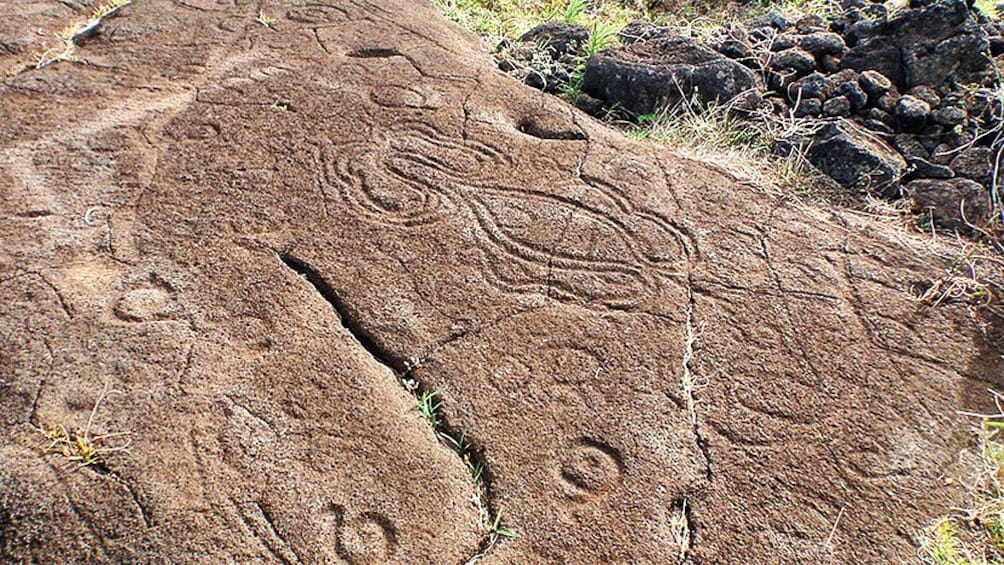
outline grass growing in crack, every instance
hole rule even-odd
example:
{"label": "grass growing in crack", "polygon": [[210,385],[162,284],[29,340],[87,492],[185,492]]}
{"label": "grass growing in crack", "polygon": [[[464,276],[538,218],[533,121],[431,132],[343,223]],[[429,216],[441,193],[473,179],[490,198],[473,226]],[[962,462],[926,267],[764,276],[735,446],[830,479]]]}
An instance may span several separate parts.
{"label": "grass growing in crack", "polygon": [[116,446],[107,446],[107,441],[112,438],[129,436],[129,432],[124,432],[92,435],[91,432],[95,417],[100,405],[110,392],[107,385],[95,401],[86,425],[83,430],[76,428],[71,430],[62,425],[47,426],[43,425],[37,429],[51,442],[46,450],[63,455],[67,460],[75,462],[82,466],[104,466],[103,457],[111,453],[127,452],[131,442],[127,441]]}
{"label": "grass growing in crack", "polygon": [[86,20],[74,23],[63,29],[57,36],[59,44],[45,51],[39,58],[35,68],[40,69],[51,64],[59,62],[83,62],[77,54],[79,43],[84,39],[96,33],[106,18],[114,15],[122,8],[132,3],[132,0],[110,0],[97,6],[91,13],[90,17]]}
{"label": "grass growing in crack", "polygon": [[975,434],[981,467],[971,481],[964,481],[969,499],[966,508],[956,509],[956,513],[938,519],[922,533],[920,541],[920,556],[928,565],[998,565],[1004,562],[1004,440],[1000,437],[1004,429],[1004,397],[991,390],[997,412],[993,414],[963,414],[975,418],[980,422]]}
{"label": "grass growing in crack", "polygon": [[[502,509],[500,508],[493,512],[489,504],[484,464],[480,461],[475,446],[468,441],[464,433],[458,438],[444,430],[445,423],[441,413],[444,404],[438,392],[426,390],[417,395],[419,410],[423,419],[432,429],[437,438],[450,448],[462,460],[475,487],[475,491],[472,496],[472,501],[476,507],[488,537],[486,550],[493,545],[501,538],[514,539],[519,537],[518,533],[502,524]],[[417,392],[418,382],[407,378],[404,383],[406,389]]]}
{"label": "grass growing in crack", "polygon": [[519,537],[518,533],[503,526],[502,521],[503,512],[501,508],[499,508],[488,529],[488,530],[493,542],[498,539],[501,538],[515,539]]}
{"label": "grass growing in crack", "polygon": [[435,399],[439,394],[434,391],[424,391],[419,398],[419,407],[421,415],[427,424],[439,435],[440,433],[439,428],[442,422],[439,417],[439,411],[444,402]]}

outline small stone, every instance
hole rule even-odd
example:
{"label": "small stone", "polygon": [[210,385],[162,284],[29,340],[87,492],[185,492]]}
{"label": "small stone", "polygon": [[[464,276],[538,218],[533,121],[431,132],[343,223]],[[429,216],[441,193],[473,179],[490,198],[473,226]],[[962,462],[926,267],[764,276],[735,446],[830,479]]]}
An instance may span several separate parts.
{"label": "small stone", "polygon": [[949,166],[959,176],[973,180],[984,186],[989,186],[991,182],[993,173],[993,161],[996,153],[990,148],[982,146],[975,146],[960,152],[953,158]]}
{"label": "small stone", "polygon": [[928,103],[911,95],[907,95],[900,98],[894,108],[894,114],[898,124],[904,131],[920,131],[926,124],[928,116],[930,113],[930,107]]}
{"label": "small stone", "polygon": [[941,104],[941,98],[934,89],[929,86],[924,85],[920,85],[910,89],[907,93],[909,95],[924,101],[928,104],[930,108],[938,108]]}
{"label": "small stone", "polygon": [[768,14],[768,18],[771,25],[775,28],[779,30],[783,30],[789,27],[789,23],[787,19],[781,14],[777,12],[773,11]]}
{"label": "small stone", "polygon": [[957,148],[971,143],[975,137],[974,133],[965,129],[960,125],[954,127],[943,135],[942,141],[950,148]]}
{"label": "small stone", "polygon": [[814,117],[819,115],[822,110],[822,104],[820,100],[815,98],[805,98],[800,100],[795,108],[795,117]]}
{"label": "small stone", "polygon": [[966,229],[971,225],[984,225],[989,218],[991,211],[988,191],[974,181],[963,178],[953,178],[951,179],[925,179],[912,181],[906,185],[907,192],[911,194],[916,212],[929,214],[936,225],[946,229]]}
{"label": "small stone", "polygon": [[566,54],[576,54],[584,47],[590,36],[589,28],[576,24],[556,22],[549,22],[540,24],[528,31],[519,38],[519,42],[538,45],[550,51],[555,59]]}
{"label": "small stone", "polygon": [[817,31],[826,29],[827,25],[825,20],[818,15],[810,14],[802,17],[796,21],[795,26],[799,33],[808,34]]}
{"label": "small stone", "polygon": [[886,77],[877,71],[871,70],[866,70],[859,75],[859,84],[872,101],[876,101],[889,92],[892,87],[891,81]]}
{"label": "small stone", "polygon": [[866,128],[877,133],[883,134],[890,135],[894,133],[893,129],[884,122],[872,119],[868,119],[861,123]]}
{"label": "small stone", "polygon": [[851,103],[846,96],[835,96],[826,101],[822,106],[822,110],[825,115],[831,117],[845,117],[850,115],[852,107]]}
{"label": "small stone", "polygon": [[889,113],[877,108],[870,108],[864,113],[864,117],[867,119],[875,120],[883,123],[890,126],[893,122],[893,117]]}
{"label": "small stone", "polygon": [[841,60],[839,57],[832,55],[823,55],[820,60],[820,67],[825,71],[829,73],[834,73],[839,71],[841,67]]}
{"label": "small stone", "polygon": [[838,86],[834,92],[834,95],[846,97],[851,105],[853,111],[858,112],[867,106],[868,96],[856,81],[849,81]]}
{"label": "small stone", "polygon": [[821,57],[825,55],[842,55],[846,49],[845,43],[842,37],[836,33],[828,32],[815,32],[801,37],[798,42],[798,46],[817,57]]}
{"label": "small stone", "polygon": [[816,98],[823,99],[827,97],[829,93],[828,83],[825,77],[819,73],[812,73],[795,82],[788,87],[788,98],[793,101],[799,98]]}
{"label": "small stone", "polygon": [[946,144],[938,144],[930,153],[930,160],[934,163],[941,165],[949,165],[952,160],[958,155],[958,152],[953,150],[954,148]]}
{"label": "small stone", "polygon": [[776,53],[771,57],[770,68],[776,71],[782,71],[787,69],[791,69],[799,76],[807,75],[815,69],[815,59],[807,52],[799,48],[792,48]]}
{"label": "small stone", "polygon": [[921,130],[918,139],[929,151],[933,151],[941,142],[941,138],[943,133],[943,127],[936,124],[932,124]]}
{"label": "small stone", "polygon": [[962,124],[966,121],[967,116],[966,112],[962,108],[955,106],[949,106],[934,111],[931,115],[932,120],[937,123],[946,126],[951,127]]}
{"label": "small stone", "polygon": [[921,158],[927,160],[930,156],[929,151],[920,142],[914,134],[897,134],[891,141],[892,145],[904,156],[909,157]]}
{"label": "small stone", "polygon": [[954,178],[955,174],[948,166],[935,164],[918,157],[910,157],[906,160],[910,165],[912,170],[909,176],[914,179],[919,178],[928,178],[945,179]]}
{"label": "small stone", "polygon": [[730,39],[723,42],[718,50],[721,54],[731,59],[738,60],[751,58],[753,53],[749,46],[745,43],[737,40],[732,40]]}
{"label": "small stone", "polygon": [[770,51],[774,52],[778,52],[798,46],[798,36],[791,34],[778,34],[773,39],[770,45]]}
{"label": "small stone", "polygon": [[882,96],[877,100],[875,102],[875,107],[889,113],[893,113],[896,105],[900,99],[899,95],[893,92],[889,92]]}

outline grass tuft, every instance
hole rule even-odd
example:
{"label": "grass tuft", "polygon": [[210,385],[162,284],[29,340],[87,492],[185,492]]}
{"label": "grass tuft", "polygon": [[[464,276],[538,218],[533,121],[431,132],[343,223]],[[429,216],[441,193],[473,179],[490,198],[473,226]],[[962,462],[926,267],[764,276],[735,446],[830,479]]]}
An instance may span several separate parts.
{"label": "grass tuft", "polygon": [[104,456],[111,453],[120,452],[127,452],[130,445],[130,441],[113,446],[106,446],[108,440],[112,438],[128,436],[129,432],[111,433],[92,436],[91,432],[95,417],[100,405],[110,392],[106,384],[105,388],[96,400],[84,429],[75,428],[71,430],[61,425],[48,426],[42,425],[37,429],[51,442],[46,450],[52,452],[59,453],[71,461],[76,462],[81,466],[104,466]]}
{"label": "grass tuft", "polygon": [[802,152],[794,151],[786,155],[776,155],[775,148],[778,142],[806,136],[819,126],[819,122],[813,119],[778,116],[764,110],[752,116],[738,116],[729,105],[702,104],[695,99],[688,100],[660,112],[639,116],[627,131],[628,137],[665,144],[673,147],[685,156],[715,164],[757,186],[800,196],[814,196],[822,190],[826,183],[825,177],[809,164]]}
{"label": "grass tuft", "polygon": [[923,532],[920,539],[920,557],[927,565],[999,565],[1004,562],[1004,442],[1001,437],[1004,427],[1004,396],[991,390],[997,413],[989,414],[961,413],[966,416],[976,418],[980,424],[974,431],[981,466],[972,481],[964,481],[969,499],[967,508],[957,508],[952,515],[941,517]]}
{"label": "grass tuft", "polygon": [[258,17],[257,15],[256,21],[265,27],[271,29],[276,24],[277,20],[275,17],[269,16],[264,13],[264,10],[259,10]]}

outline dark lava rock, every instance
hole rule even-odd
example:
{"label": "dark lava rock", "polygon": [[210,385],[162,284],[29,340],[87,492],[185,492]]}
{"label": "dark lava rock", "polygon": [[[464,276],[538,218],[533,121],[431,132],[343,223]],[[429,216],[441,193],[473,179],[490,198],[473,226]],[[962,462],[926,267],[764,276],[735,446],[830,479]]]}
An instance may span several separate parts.
{"label": "dark lava rock", "polygon": [[958,153],[951,161],[949,165],[957,175],[977,182],[984,186],[990,186],[993,174],[995,151],[988,147],[978,146],[969,148]]}
{"label": "dark lava rock", "polygon": [[900,96],[894,92],[889,92],[878,99],[875,103],[875,107],[889,113],[893,113],[898,102],[899,102]]}
{"label": "dark lava rock", "polygon": [[619,32],[618,37],[623,46],[627,46],[638,42],[649,41],[655,39],[687,35],[686,33],[671,27],[657,25],[647,21],[636,20],[629,23]]}
{"label": "dark lava rock", "polygon": [[908,176],[912,179],[924,178],[947,179],[955,177],[955,175],[951,168],[944,165],[940,165],[932,163],[920,157],[908,157],[907,161],[912,169]]}
{"label": "dark lava rock", "polygon": [[898,125],[905,131],[921,131],[926,125],[928,116],[930,113],[930,106],[924,101],[909,95],[900,98],[894,108],[894,113]]}
{"label": "dark lava rock", "polygon": [[932,120],[936,123],[950,127],[966,123],[967,114],[964,109],[956,106],[948,106],[934,111],[931,115]]}
{"label": "dark lava rock", "polygon": [[789,100],[795,101],[800,98],[815,98],[822,99],[828,97],[830,88],[825,76],[819,73],[812,73],[795,82],[788,87],[787,92]]}
{"label": "dark lava rock", "polygon": [[798,46],[799,37],[792,34],[780,34],[775,36],[769,46],[771,52],[778,52],[793,48]]}
{"label": "dark lava rock", "polygon": [[971,143],[975,138],[974,132],[964,129],[960,126],[956,126],[944,134],[942,141],[950,148],[954,149]]}
{"label": "dark lava rock", "polygon": [[819,115],[822,111],[822,103],[819,99],[813,98],[803,98],[798,101],[794,109],[794,113],[795,117],[814,117]]}
{"label": "dark lava rock", "polygon": [[912,198],[915,211],[919,213],[928,213],[937,226],[948,229],[967,229],[967,224],[980,225],[985,224],[990,217],[991,209],[988,192],[979,184],[971,180],[963,178],[951,179],[925,179],[912,181],[905,186]]}
{"label": "dark lava rock", "polygon": [[874,70],[866,70],[859,75],[859,84],[872,101],[876,101],[890,91],[892,87],[892,83],[889,79],[879,72]]}
{"label": "dark lava rock", "polygon": [[802,34],[809,34],[811,33],[825,30],[827,26],[826,21],[820,16],[813,14],[808,14],[798,19],[795,23],[797,31]]}
{"label": "dark lava rock", "polygon": [[878,71],[896,84],[904,84],[905,78],[902,62],[902,54],[900,48],[893,44],[891,39],[885,36],[879,35],[868,39],[848,51],[842,59],[842,66],[860,71],[871,70]]}
{"label": "dark lava rock", "polygon": [[825,55],[842,55],[846,49],[845,43],[842,37],[836,33],[828,32],[814,32],[800,37],[798,41],[799,47],[817,57],[821,57]]}
{"label": "dark lava rock", "polygon": [[805,146],[805,155],[815,167],[845,187],[868,190],[873,193],[891,196],[898,194],[898,182],[908,166],[902,156],[885,142],[875,136],[864,131],[852,123],[844,121],[826,123],[811,139],[795,141],[791,144]]}
{"label": "dark lava rock", "polygon": [[848,81],[838,86],[834,91],[834,96],[841,96],[846,98],[850,104],[854,112],[858,112],[867,106],[868,96],[860,86],[857,81]]}
{"label": "dark lava rock", "polygon": [[801,76],[811,73],[815,68],[815,60],[811,54],[804,50],[799,48],[792,48],[778,52],[772,56],[769,65],[771,69],[776,71],[793,70],[797,75]]}
{"label": "dark lava rock", "polygon": [[850,115],[852,110],[852,105],[846,96],[835,96],[825,101],[822,107],[823,113],[824,114],[829,117],[845,117]]}
{"label": "dark lava rock", "polygon": [[918,85],[908,90],[906,94],[922,100],[928,104],[931,109],[941,106],[941,99],[935,89],[926,85]]}
{"label": "dark lava rock", "polygon": [[934,0],[921,6],[912,5],[915,9],[904,10],[885,24],[860,33],[860,42],[843,57],[843,66],[860,70],[873,69],[881,72],[900,87],[908,88],[921,84],[937,87],[950,79],[959,83],[980,82],[988,74],[990,60],[982,54],[989,52],[989,41],[986,33],[970,10],[965,0]]}
{"label": "dark lava rock", "polygon": [[730,39],[722,43],[718,50],[721,54],[731,59],[738,60],[743,60],[752,59],[754,54],[752,50],[747,43],[738,40]]}
{"label": "dark lava rock", "polygon": [[538,25],[524,34],[518,39],[522,43],[533,43],[551,51],[555,60],[562,56],[579,52],[589,39],[591,31],[586,27],[581,25],[555,22],[549,22]]}
{"label": "dark lava rock", "polygon": [[583,92],[604,102],[608,107],[617,105],[636,115],[649,113],[695,96],[704,103],[724,103],[735,101],[737,110],[751,110],[759,106],[762,86],[756,74],[742,64],[727,58],[692,38],[679,36],[668,36],[607,50],[593,56],[587,61],[583,81]]}
{"label": "dark lava rock", "polygon": [[912,134],[898,134],[892,138],[891,143],[900,153],[906,157],[913,157],[927,159],[930,157],[930,153],[924,145]]}
{"label": "dark lava rock", "polygon": [[820,66],[824,71],[832,73],[838,72],[841,68],[841,60],[839,57],[832,55],[823,55],[820,60]]}
{"label": "dark lava rock", "polygon": [[893,124],[894,122],[892,115],[878,108],[869,108],[864,114],[864,118],[877,121],[887,125]]}
{"label": "dark lava rock", "polygon": [[[886,122],[873,119],[866,119],[861,125],[870,130],[887,136],[895,133],[892,127],[889,126]],[[897,196],[894,192],[891,196]]]}

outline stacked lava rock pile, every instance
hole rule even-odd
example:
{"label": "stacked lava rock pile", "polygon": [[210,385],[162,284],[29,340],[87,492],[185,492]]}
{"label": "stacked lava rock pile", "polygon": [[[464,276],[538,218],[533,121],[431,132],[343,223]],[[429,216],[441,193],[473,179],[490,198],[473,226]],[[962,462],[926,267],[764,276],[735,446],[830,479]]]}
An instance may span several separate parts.
{"label": "stacked lava rock pile", "polygon": [[[578,105],[596,113],[616,109],[637,116],[694,100],[704,104],[726,105],[749,119],[763,119],[764,112],[816,121],[809,133],[779,144],[779,151],[801,150],[816,167],[843,186],[891,198],[912,197],[917,208],[939,225],[951,229],[990,224],[994,210],[994,186],[1002,120],[1002,96],[993,58],[1004,53],[1002,26],[986,19],[962,0],[914,0],[909,7],[893,12],[885,4],[856,0],[843,0],[843,14],[829,22],[812,15],[791,23],[777,13],[750,23],[730,25],[700,39],[687,30],[634,22],[620,32],[621,46],[596,53],[585,62]],[[589,37],[586,28],[564,24],[544,24],[522,38],[523,57],[508,58],[502,66],[538,88],[555,91],[572,78],[577,52]],[[540,65],[541,53],[554,54],[546,65]]]}

